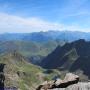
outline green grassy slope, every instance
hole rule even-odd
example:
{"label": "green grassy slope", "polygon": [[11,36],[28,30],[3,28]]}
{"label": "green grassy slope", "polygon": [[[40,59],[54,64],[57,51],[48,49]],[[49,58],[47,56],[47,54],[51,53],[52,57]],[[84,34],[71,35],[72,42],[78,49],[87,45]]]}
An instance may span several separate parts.
{"label": "green grassy slope", "polygon": [[5,83],[5,87],[16,87],[21,90],[35,90],[35,89],[37,86],[38,85],[44,81],[46,80],[50,80],[55,76],[59,74],[60,73],[55,70],[51,70],[53,71],[50,73],[45,73],[47,70],[41,68],[37,66],[31,64],[27,62],[25,61],[27,61],[25,57],[24,57],[20,54],[18,52],[14,52],[12,53],[4,54],[0,56],[0,64],[3,63],[1,64],[5,64],[4,70],[5,80],[4,85]]}
{"label": "green grassy slope", "polygon": [[60,45],[63,44],[58,41],[50,41],[42,43],[30,41],[1,41],[0,44],[0,53],[9,52],[16,50],[23,55],[27,57],[33,56],[36,55],[46,56],[50,53],[60,44]]}
{"label": "green grassy slope", "polygon": [[4,72],[6,80],[5,78],[5,86],[8,87],[16,87],[21,89],[22,90],[28,90],[27,87],[29,88],[33,88],[33,83],[36,84],[40,83],[42,80],[39,79],[38,74],[42,72],[43,70],[40,68],[31,64],[26,62],[24,57],[19,54],[15,53],[11,54],[9,52],[9,54],[1,56],[0,57],[0,63],[6,64],[5,65]]}

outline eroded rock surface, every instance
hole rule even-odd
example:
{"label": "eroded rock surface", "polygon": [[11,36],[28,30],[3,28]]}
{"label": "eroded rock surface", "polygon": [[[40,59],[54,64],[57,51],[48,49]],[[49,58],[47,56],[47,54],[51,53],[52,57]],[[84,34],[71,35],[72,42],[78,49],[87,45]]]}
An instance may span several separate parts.
{"label": "eroded rock surface", "polygon": [[64,79],[65,80],[56,79],[58,80],[52,81],[47,82],[47,81],[42,84],[38,86],[36,90],[45,90],[59,88],[66,88],[71,85],[74,84],[78,83],[79,79],[79,76],[76,75],[71,73],[68,73],[68,75],[67,73]]}
{"label": "eroded rock surface", "polygon": [[79,83],[71,85],[66,88],[60,88],[50,89],[46,89],[49,90],[90,90],[90,82],[79,82]]}

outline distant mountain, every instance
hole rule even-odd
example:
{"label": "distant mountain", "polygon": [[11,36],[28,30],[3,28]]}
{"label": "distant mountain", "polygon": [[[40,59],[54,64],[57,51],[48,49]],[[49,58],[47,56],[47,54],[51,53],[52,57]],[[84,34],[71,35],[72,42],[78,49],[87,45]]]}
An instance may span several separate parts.
{"label": "distant mountain", "polygon": [[[65,71],[63,70],[67,70],[71,72],[77,72],[79,74],[88,76],[89,80],[90,78],[90,68],[89,70],[90,64],[90,42],[88,42],[82,39],[75,41],[71,43],[68,43],[61,47],[59,46],[50,54],[43,60],[42,61],[41,65],[43,68],[52,69],[56,69],[60,68],[58,69]],[[82,74],[80,73],[81,71],[82,73]]]}
{"label": "distant mountain", "polygon": [[53,31],[42,32],[38,32],[28,33],[21,33],[23,34],[19,33],[10,33],[0,34],[0,41],[4,41],[2,40],[6,41],[11,40],[18,40],[31,41],[40,42],[44,42],[54,40],[58,40],[70,42],[73,41],[80,39],[90,40],[90,33],[88,32],[89,33],[84,32],[72,31],[55,31],[51,30]]}

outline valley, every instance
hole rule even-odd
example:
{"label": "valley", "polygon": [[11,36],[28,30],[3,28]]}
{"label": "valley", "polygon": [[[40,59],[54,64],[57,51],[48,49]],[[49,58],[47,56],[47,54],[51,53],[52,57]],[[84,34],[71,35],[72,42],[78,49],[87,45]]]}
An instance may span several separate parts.
{"label": "valley", "polygon": [[[90,60],[90,41],[82,39],[83,38],[73,41],[68,41],[68,38],[67,41],[63,39],[62,40],[58,39],[54,40],[46,40],[42,42],[39,40],[40,41],[26,40],[21,40],[19,35],[19,39],[15,40],[16,39],[11,40],[9,39],[0,41],[0,72],[3,77],[0,82],[1,83],[3,79],[3,82],[1,86],[1,88],[7,88],[11,87],[12,88],[16,88],[22,90],[35,90],[38,86],[40,84],[46,81],[56,80],[58,78],[62,79],[64,78],[66,74],[70,72],[79,76],[81,82],[88,82],[90,79],[90,72],[89,68]],[[3,38],[5,38],[4,36]],[[2,66],[3,64],[3,68]]]}

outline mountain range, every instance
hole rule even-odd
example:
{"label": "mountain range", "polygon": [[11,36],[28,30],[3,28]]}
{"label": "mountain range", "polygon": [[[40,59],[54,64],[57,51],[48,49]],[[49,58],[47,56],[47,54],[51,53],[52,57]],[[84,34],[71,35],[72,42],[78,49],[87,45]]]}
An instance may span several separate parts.
{"label": "mountain range", "polygon": [[[77,74],[79,77],[80,75],[80,80],[85,81],[86,81],[90,80],[90,71],[89,67],[90,63],[90,33],[81,32],[61,31],[50,31],[46,32],[42,32],[26,33],[21,33],[23,34],[17,33],[12,33],[0,34],[0,75],[3,75],[3,79],[2,77],[1,80],[4,80],[2,85],[5,87],[17,87],[18,89],[25,90],[29,90],[29,87],[31,90],[35,90],[36,86],[42,82],[46,80],[52,80],[58,78],[58,77],[63,78],[64,76],[67,72],[71,72]],[[1,82],[0,80],[0,84],[1,86]]]}
{"label": "mountain range", "polygon": [[66,43],[65,45],[61,47],[59,46],[50,54],[45,58],[42,60],[41,65],[43,68],[52,69],[59,69],[61,71],[67,71],[72,72],[83,75],[81,78],[84,79],[84,75],[85,77],[86,75],[85,80],[87,76],[90,80],[90,68],[89,70],[90,62],[90,41],[88,41],[88,42],[82,39],[69,43]]}
{"label": "mountain range", "polygon": [[40,32],[26,33],[21,33],[23,34],[19,33],[8,33],[0,34],[0,42],[2,40],[6,41],[11,40],[20,40],[29,41],[42,42],[54,40],[69,41],[69,42],[74,41],[80,39],[90,40],[90,32],[86,33],[86,32],[70,31],[57,31],[49,30],[51,31],[44,32]]}

